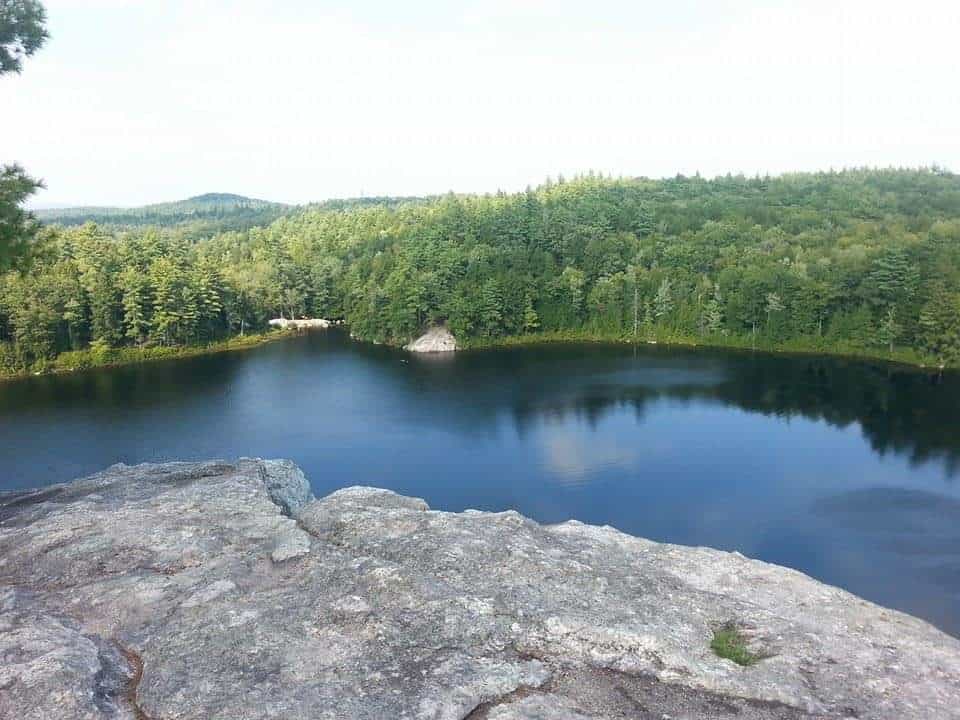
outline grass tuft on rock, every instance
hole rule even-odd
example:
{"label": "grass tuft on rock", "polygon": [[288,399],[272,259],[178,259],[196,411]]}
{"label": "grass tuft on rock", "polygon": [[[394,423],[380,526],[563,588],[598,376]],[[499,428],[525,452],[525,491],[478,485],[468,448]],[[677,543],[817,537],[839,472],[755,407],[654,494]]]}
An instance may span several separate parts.
{"label": "grass tuft on rock", "polygon": [[746,639],[733,622],[725,624],[715,632],[710,646],[716,655],[722,658],[730,660],[741,666],[750,666],[761,660],[762,656],[751,651],[748,647]]}

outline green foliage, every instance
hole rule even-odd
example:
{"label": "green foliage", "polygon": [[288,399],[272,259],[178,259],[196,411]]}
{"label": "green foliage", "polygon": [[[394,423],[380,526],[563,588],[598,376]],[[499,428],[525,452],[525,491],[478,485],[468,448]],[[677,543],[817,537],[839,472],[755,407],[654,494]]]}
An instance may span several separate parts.
{"label": "green foliage", "polygon": [[150,326],[150,292],[152,288],[146,275],[138,268],[131,266],[124,268],[119,277],[119,286],[122,294],[123,321],[125,328],[124,336],[129,340],[135,342],[138,346],[142,346],[149,334]]}
{"label": "green foliage", "polygon": [[[285,335],[281,332],[273,332],[269,334],[258,334],[235,338],[203,345],[185,346],[157,346],[141,348],[124,347],[120,348],[111,348],[96,340],[86,349],[61,353],[52,361],[35,364],[32,369],[36,370],[40,369],[56,373],[69,372],[100,367],[182,358],[198,355],[246,349]],[[7,376],[14,377],[18,374],[3,370],[4,366],[0,364],[0,380]],[[4,348],[0,342],[0,360],[2,360]]]}
{"label": "green foliage", "polygon": [[[40,225],[31,213],[22,208],[23,203],[41,187],[42,183],[29,177],[19,165],[5,165],[0,168],[0,272],[24,258],[40,233]],[[0,63],[2,63],[2,48],[0,48]]]}
{"label": "green foliage", "polygon": [[894,307],[890,307],[881,320],[878,335],[878,340],[881,344],[889,347],[889,351],[893,352],[895,343],[903,331],[902,327],[898,322],[896,316],[896,311]]}
{"label": "green foliage", "polygon": [[674,305],[673,301],[672,286],[669,278],[664,278],[659,286],[652,303],[653,311],[653,316],[658,323],[666,320],[666,319],[673,310]]}
{"label": "green foliage", "polygon": [[49,36],[45,26],[46,20],[46,13],[42,4],[36,0],[0,0],[0,75],[12,72],[19,73],[22,69],[22,60],[33,55],[44,43]]}
{"label": "green foliage", "polygon": [[[26,174],[22,168],[15,164],[0,166],[0,272],[14,265],[22,263],[34,247],[40,228],[34,216],[22,208],[23,202],[44,185]],[[48,38],[45,9],[38,0],[0,0],[0,76],[12,72],[21,73],[23,59],[32,56]]]}
{"label": "green foliage", "polygon": [[956,364],[960,359],[960,292],[951,292],[941,286],[936,289],[928,302],[924,305],[919,318],[922,342],[930,354],[937,358],[941,365]]}
{"label": "green foliage", "polygon": [[703,323],[706,331],[713,335],[722,332],[724,320],[724,310],[723,297],[721,293],[719,285],[716,285],[710,298],[705,305],[703,313]]}
{"label": "green foliage", "polygon": [[862,170],[765,178],[608,179],[594,176],[548,184],[513,195],[447,196],[417,200],[349,201],[287,212],[269,225],[219,233],[198,242],[184,225],[121,230],[93,225],[55,228],[28,275],[0,275],[0,358],[23,368],[102,340],[112,349],[198,346],[264,327],[269,317],[310,315],[344,320],[357,337],[400,345],[431,324],[446,323],[464,344],[474,346],[529,338],[636,339],[894,357],[915,362],[960,364],[960,178],[941,169],[922,170]]}
{"label": "green foliage", "polygon": [[539,318],[529,294],[525,298],[523,316],[522,331],[527,333],[536,331],[540,326]]}
{"label": "green foliage", "polygon": [[711,644],[711,648],[718,657],[730,660],[741,666],[749,666],[755,664],[764,657],[751,651],[748,646],[747,640],[739,630],[734,623],[728,623],[715,632]]}

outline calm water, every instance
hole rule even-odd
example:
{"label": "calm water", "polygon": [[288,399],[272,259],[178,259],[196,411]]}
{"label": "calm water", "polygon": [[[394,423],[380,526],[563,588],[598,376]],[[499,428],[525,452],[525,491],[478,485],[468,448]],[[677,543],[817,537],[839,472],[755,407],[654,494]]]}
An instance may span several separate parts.
{"label": "calm water", "polygon": [[426,498],[432,507],[446,510],[514,508],[545,523],[575,518],[659,540],[739,550],[747,555],[793,567],[883,604],[913,612],[958,635],[960,627],[960,375],[937,380],[921,373],[851,362],[667,349],[568,345],[459,354],[449,358],[416,358],[388,349],[352,343],[337,332],[309,335],[247,352],[0,384],[0,489],[23,488],[71,479],[117,462],[244,456],[289,457],[303,466],[318,496],[351,484],[371,484]]}

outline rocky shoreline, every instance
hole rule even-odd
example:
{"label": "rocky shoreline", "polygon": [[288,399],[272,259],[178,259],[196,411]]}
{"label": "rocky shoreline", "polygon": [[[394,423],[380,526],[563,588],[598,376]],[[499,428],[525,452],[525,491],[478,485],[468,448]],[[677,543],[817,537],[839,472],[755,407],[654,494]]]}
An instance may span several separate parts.
{"label": "rocky shoreline", "polygon": [[312,318],[290,319],[282,318],[271,319],[267,322],[270,327],[276,327],[283,330],[290,329],[300,330],[319,329],[326,329],[336,324],[337,322],[321,318]]}
{"label": "rocky shoreline", "polygon": [[444,353],[453,352],[458,349],[458,344],[455,338],[447,328],[442,326],[435,326],[428,329],[419,337],[402,348],[405,350],[416,353]]}
{"label": "rocky shoreline", "polygon": [[[796,572],[731,553],[656,543],[576,521],[544,527],[515,513],[436,512],[420,500],[372,488],[348,488],[316,501],[302,472],[288,461],[247,460],[115,467],[72,483],[0,496],[0,718],[184,718],[589,720],[599,718],[838,718],[924,720],[960,717],[960,641],[911,616],[882,608]],[[743,667],[716,655],[710,645],[718,629],[733,625],[760,661]]]}

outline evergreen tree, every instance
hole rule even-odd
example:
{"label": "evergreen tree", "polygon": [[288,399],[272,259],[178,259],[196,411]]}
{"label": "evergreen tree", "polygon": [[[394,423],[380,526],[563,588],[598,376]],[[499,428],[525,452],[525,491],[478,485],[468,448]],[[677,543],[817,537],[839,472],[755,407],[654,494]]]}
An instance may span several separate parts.
{"label": "evergreen tree", "polygon": [[[43,187],[42,183],[28,176],[20,165],[0,165],[0,272],[7,268],[21,263],[26,257],[37,239],[40,227],[33,214],[23,209],[24,202],[39,189]],[[0,0],[0,77],[11,72],[21,73],[23,59],[32,56],[44,43],[48,37],[45,10],[42,4],[36,0]]]}
{"label": "evergreen tree", "polygon": [[5,165],[0,168],[0,272],[16,265],[24,259],[39,237],[41,226],[32,213],[25,210],[22,206],[28,198],[44,185],[29,177],[19,165]]}
{"label": "evergreen tree", "polygon": [[12,72],[21,73],[23,59],[32,56],[45,42],[49,36],[45,26],[46,20],[46,13],[42,4],[36,0],[0,0],[0,76]]}
{"label": "evergreen tree", "polygon": [[960,293],[951,293],[942,287],[937,289],[932,298],[924,306],[920,314],[919,323],[922,330],[922,340],[925,350],[938,359],[942,365],[960,360]]}
{"label": "evergreen tree", "polygon": [[723,300],[719,285],[715,285],[713,294],[704,306],[703,312],[704,320],[704,325],[708,333],[715,335],[722,331],[724,319],[723,304]]}
{"label": "evergreen tree", "polygon": [[495,279],[486,281],[481,291],[479,313],[480,329],[481,333],[488,336],[499,335],[502,329],[503,311],[503,300],[501,286]]}
{"label": "evergreen tree", "polygon": [[885,309],[897,306],[905,301],[907,297],[915,292],[919,284],[919,273],[916,265],[911,262],[903,248],[890,248],[873,262],[873,268],[866,280],[867,299]]}
{"label": "evergreen tree", "polygon": [[184,284],[182,271],[169,257],[165,256],[156,259],[149,268],[149,274],[152,291],[151,337],[162,345],[175,344],[181,341],[183,334],[185,313],[190,314],[190,309],[184,306]]}
{"label": "evergreen tree", "polygon": [[148,336],[151,324],[149,314],[149,282],[147,278],[138,268],[128,267],[120,274],[120,286],[122,297],[125,337],[142,347]]}
{"label": "evergreen tree", "polygon": [[190,282],[192,286],[192,292],[196,305],[196,323],[200,337],[206,340],[214,339],[218,334],[223,324],[223,308],[224,294],[223,281],[220,271],[210,258],[202,258],[194,267]]}

